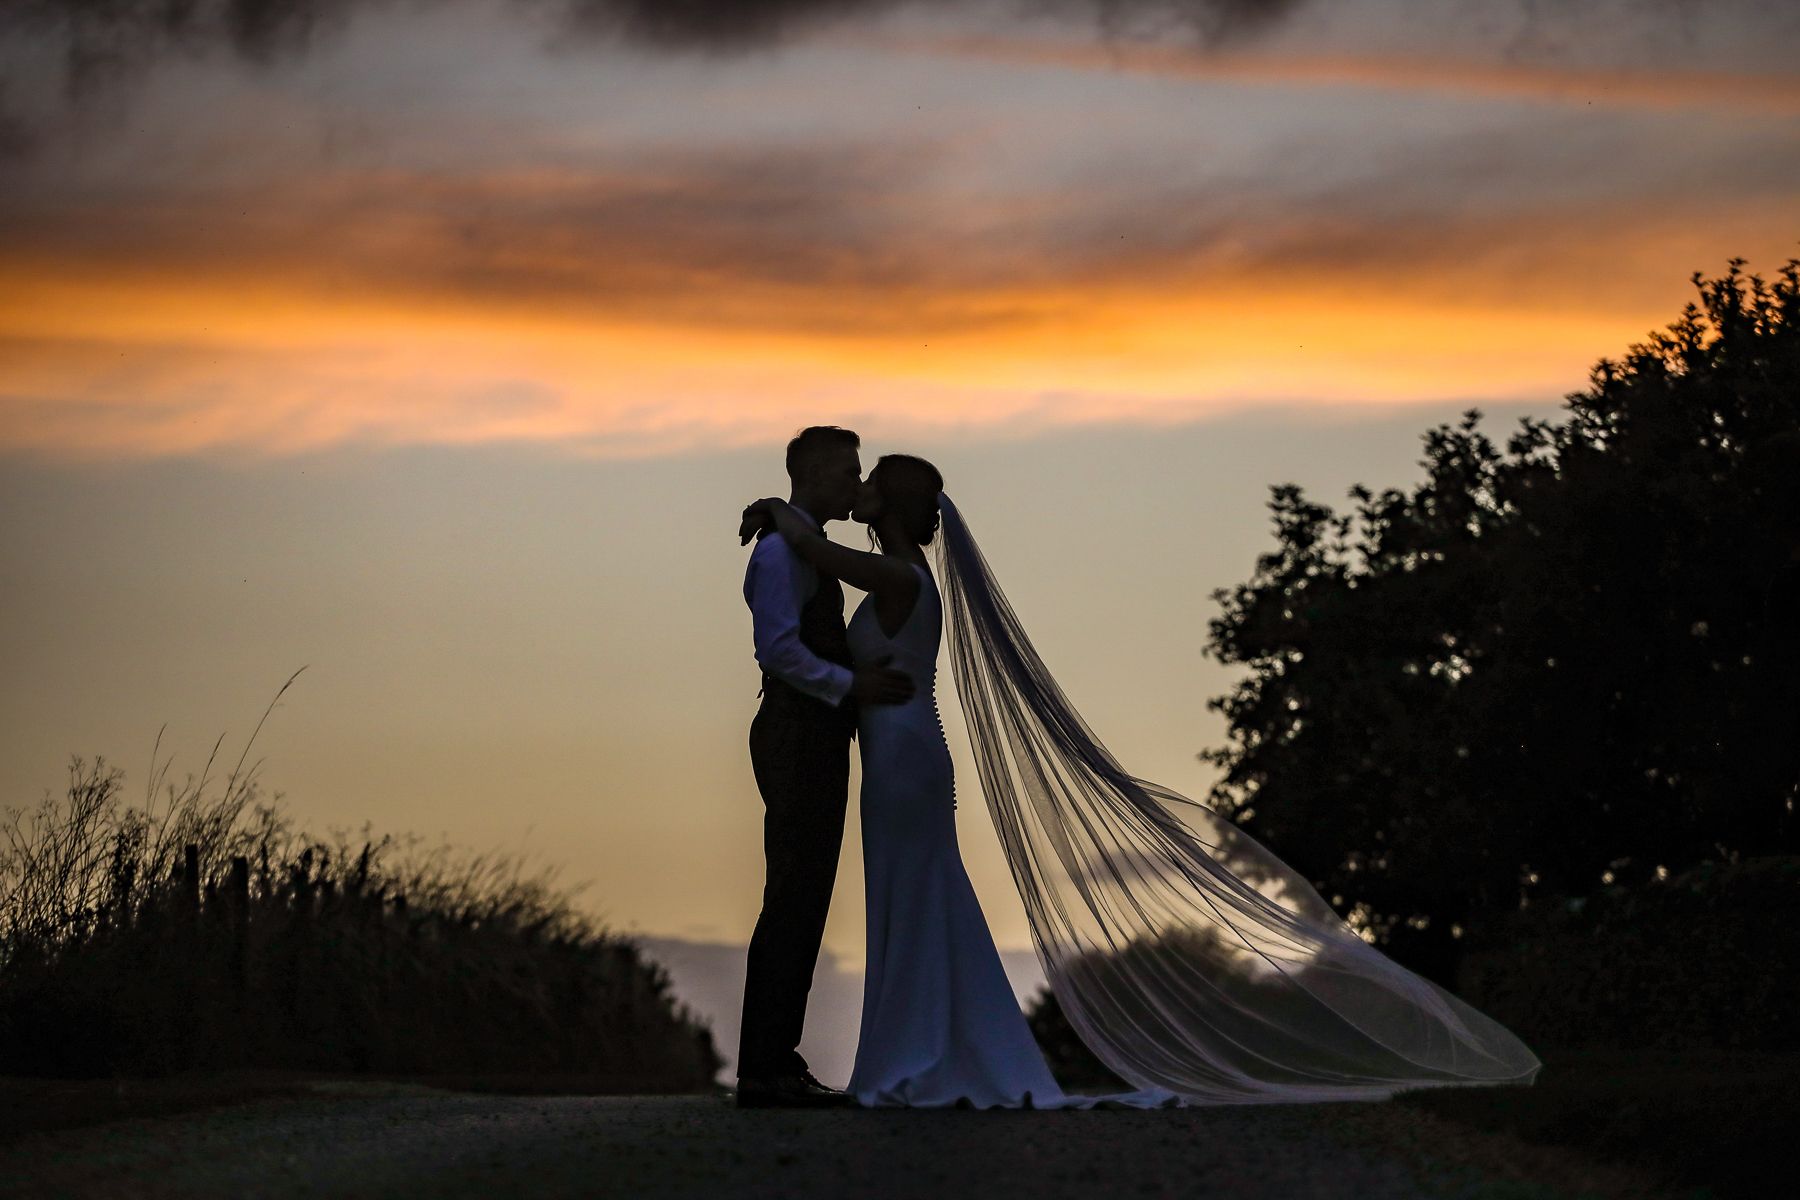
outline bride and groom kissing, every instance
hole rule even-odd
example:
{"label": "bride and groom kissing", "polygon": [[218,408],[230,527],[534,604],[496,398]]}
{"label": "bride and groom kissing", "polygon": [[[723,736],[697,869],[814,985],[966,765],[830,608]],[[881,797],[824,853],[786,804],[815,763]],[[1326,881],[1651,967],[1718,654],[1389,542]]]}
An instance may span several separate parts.
{"label": "bride and groom kissing", "polygon": [[[1381,1098],[1407,1087],[1529,1083],[1540,1063],[1507,1029],[1368,946],[1292,869],[1209,808],[1125,772],[1075,712],[1034,650],[932,463],[911,455],[885,454],[863,479],[857,434],[831,425],[803,428],[786,447],[790,498],[758,500],[744,509],[739,540],[756,539],[743,584],[764,684],[748,741],[764,808],[765,890],[748,955],[735,1099],[739,1107],[1128,1107]],[[937,657],[945,631],[983,793],[1026,911],[1047,979],[1080,1039],[1134,1091],[1095,1097],[1063,1092],[1019,1008],[959,854],[952,764],[936,702]],[[868,954],[858,1045],[846,1092],[816,1081],[797,1048],[843,840],[851,741],[859,743]],[[867,526],[872,551],[852,550],[825,537],[824,523],[850,518]],[[844,583],[866,594],[846,623]]]}

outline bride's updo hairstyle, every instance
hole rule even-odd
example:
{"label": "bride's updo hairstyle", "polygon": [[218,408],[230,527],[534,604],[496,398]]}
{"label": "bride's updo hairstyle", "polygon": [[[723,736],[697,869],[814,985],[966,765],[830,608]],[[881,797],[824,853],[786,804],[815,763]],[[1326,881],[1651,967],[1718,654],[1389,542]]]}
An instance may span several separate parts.
{"label": "bride's updo hairstyle", "polygon": [[[922,458],[904,454],[890,454],[881,456],[867,477],[880,494],[884,511],[899,517],[909,539],[920,547],[932,544],[940,523],[938,496],[943,489],[943,479],[937,468]],[[876,536],[871,525],[871,537]]]}

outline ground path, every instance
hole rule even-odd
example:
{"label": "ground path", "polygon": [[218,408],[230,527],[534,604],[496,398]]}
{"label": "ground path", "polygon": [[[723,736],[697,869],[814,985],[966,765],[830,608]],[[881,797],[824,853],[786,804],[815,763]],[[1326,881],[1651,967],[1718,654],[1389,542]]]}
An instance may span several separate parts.
{"label": "ground path", "polygon": [[320,1196],[571,1197],[940,1197],[1025,1198],[1170,1197],[1250,1200],[1528,1197],[1545,1200],[1573,1193],[1544,1177],[1568,1174],[1554,1162],[1516,1170],[1505,1146],[1456,1147],[1464,1131],[1397,1104],[1243,1107],[1144,1112],[737,1111],[719,1097],[515,1096],[454,1093],[403,1084],[317,1084],[307,1094],[73,1129],[16,1135],[0,1145],[0,1190],[10,1197],[316,1197]]}

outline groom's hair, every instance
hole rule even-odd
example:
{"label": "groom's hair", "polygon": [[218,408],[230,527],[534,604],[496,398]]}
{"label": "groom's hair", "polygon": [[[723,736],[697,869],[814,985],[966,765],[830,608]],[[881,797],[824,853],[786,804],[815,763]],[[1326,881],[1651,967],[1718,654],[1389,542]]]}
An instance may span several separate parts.
{"label": "groom's hair", "polygon": [[812,426],[800,430],[787,445],[785,464],[790,479],[798,482],[810,468],[831,451],[842,449],[857,450],[860,446],[859,436],[853,431],[834,426]]}

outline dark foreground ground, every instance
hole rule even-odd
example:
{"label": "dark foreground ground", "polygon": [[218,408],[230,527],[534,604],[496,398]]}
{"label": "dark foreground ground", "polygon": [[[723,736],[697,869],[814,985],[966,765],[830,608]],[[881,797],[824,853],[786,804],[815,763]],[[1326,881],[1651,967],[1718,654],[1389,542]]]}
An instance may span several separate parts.
{"label": "dark foreground ground", "polygon": [[0,1134],[0,1192],[16,1197],[642,1196],[660,1199],[707,1196],[1030,1197],[1228,1197],[1232,1200],[1467,1197],[1491,1200],[1694,1196],[1692,1189],[1670,1190],[1651,1173],[1520,1140],[1513,1132],[1478,1130],[1407,1103],[1224,1108],[1147,1112],[739,1112],[718,1096],[503,1095],[448,1091],[423,1085],[244,1076],[133,1085],[2,1084],[10,1130]]}

